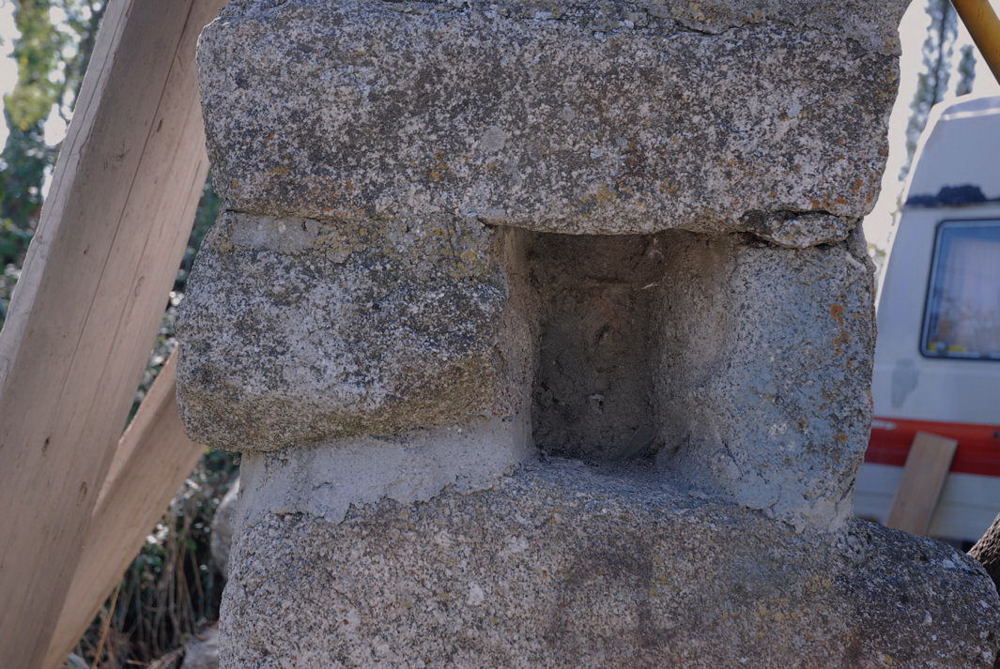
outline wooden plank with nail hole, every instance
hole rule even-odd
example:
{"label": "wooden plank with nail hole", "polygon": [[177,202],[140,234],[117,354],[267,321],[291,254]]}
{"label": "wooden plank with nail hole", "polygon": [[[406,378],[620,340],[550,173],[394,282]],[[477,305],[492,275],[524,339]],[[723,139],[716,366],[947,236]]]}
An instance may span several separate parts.
{"label": "wooden plank with nail hole", "polygon": [[110,0],[69,131],[63,144],[37,231],[28,252],[0,342],[0,547],[0,667],[41,667],[83,550],[88,526],[145,365],[185,246],[207,171],[194,61],[196,39],[202,27],[217,14],[222,0]]}
{"label": "wooden plank with nail hole", "polygon": [[167,361],[120,441],[107,477],[101,489],[84,544],[44,665],[57,668],[73,649],[137,553],[204,451],[204,447],[192,442],[185,433],[176,401],[175,367],[177,351]]}

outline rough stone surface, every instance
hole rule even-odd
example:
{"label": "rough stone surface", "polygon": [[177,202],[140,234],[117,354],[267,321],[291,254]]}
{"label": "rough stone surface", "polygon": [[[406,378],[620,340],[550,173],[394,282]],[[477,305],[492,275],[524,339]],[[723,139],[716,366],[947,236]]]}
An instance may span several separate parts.
{"label": "rough stone surface", "polygon": [[218,627],[214,626],[206,629],[185,647],[184,658],[180,669],[219,669],[219,632]]}
{"label": "rough stone surface", "polygon": [[[180,330],[185,346],[179,373],[180,396],[187,424],[197,437],[217,447],[257,452],[309,441],[336,450],[366,434],[428,444],[416,431],[495,418],[502,422],[476,443],[483,454],[496,446],[518,463],[532,442],[544,452],[600,461],[657,457],[667,477],[679,477],[734,501],[801,524],[836,527],[849,516],[853,477],[868,440],[873,322],[871,271],[859,239],[803,249],[780,248],[744,235],[709,236],[672,230],[658,235],[574,236],[482,230],[486,240],[509,236],[505,252],[494,251],[471,278],[458,273],[473,251],[452,248],[453,238],[400,248],[362,244],[331,261],[329,238],[359,231],[343,224],[265,219],[231,214],[210,240],[191,281]],[[512,425],[530,418],[533,436],[522,436]],[[483,461],[483,476],[502,472]]]}
{"label": "rough stone surface", "polygon": [[199,55],[206,128],[216,185],[228,208],[201,251],[183,307],[178,391],[186,424],[194,439],[246,453],[222,622],[222,667],[993,666],[1000,641],[1000,598],[981,566],[941,544],[849,519],[851,487],[869,435],[873,281],[857,223],[874,201],[885,156],[885,128],[896,85],[896,27],[906,1],[753,0],[384,2],[380,0],[233,0],[203,35]]}
{"label": "rough stone surface", "polygon": [[969,550],[969,555],[981,563],[997,587],[1000,588],[1000,516],[998,516],[975,545]]}
{"label": "rough stone surface", "polygon": [[795,523],[834,526],[850,515],[854,478],[868,443],[871,415],[870,383],[875,332],[872,270],[860,234],[848,243],[795,251],[753,241],[683,236],[663,245],[666,272],[659,287],[660,343],[655,377],[663,446],[657,458],[672,474],[752,508],[762,509]]}
{"label": "rough stone surface", "polygon": [[558,461],[528,467],[486,492],[465,495],[448,492],[424,504],[402,505],[388,501],[356,509],[339,525],[305,513],[266,514],[244,528],[238,537],[222,614],[222,667],[665,667],[773,666],[792,667],[991,667],[997,654],[1000,602],[989,578],[974,561],[943,544],[855,520],[841,536],[797,534],[757,513],[685,494],[640,471],[598,471],[578,463]]}
{"label": "rough stone surface", "polygon": [[[899,55],[898,24],[908,0],[873,3],[863,0],[848,0],[835,4],[806,0],[662,0],[656,2],[607,2],[577,5],[568,10],[565,2],[546,0],[518,0],[501,3],[468,2],[450,3],[431,0],[423,6],[441,5],[447,7],[464,6],[532,20],[546,20],[567,15],[588,18],[594,23],[586,23],[597,32],[602,28],[629,28],[627,24],[608,24],[608,20],[628,21],[630,13],[647,14],[651,17],[673,21],[679,28],[706,34],[717,34],[739,26],[773,22],[850,37],[870,48],[891,55]],[[285,4],[289,0],[231,0],[222,12],[222,18],[234,18],[267,12]],[[638,25],[633,15],[631,22]]]}
{"label": "rough stone surface", "polygon": [[[544,1],[444,3],[302,0],[275,1],[236,2],[203,33],[199,54],[207,132],[217,189],[234,210],[284,217],[368,221],[447,214],[461,219],[565,233],[634,233],[676,228],[700,231],[758,230],[744,223],[745,216],[772,216],[778,238],[802,234],[779,230],[789,216],[804,212],[826,212],[853,224],[873,205],[886,153],[886,120],[896,92],[895,29],[905,1],[830,3],[805,1],[627,3],[592,0],[573,4]],[[823,226],[822,221],[800,217],[793,225]]]}
{"label": "rough stone surface", "polygon": [[857,222],[823,213],[808,213],[784,212],[765,214],[756,212],[744,216],[742,223],[746,230],[765,240],[782,247],[804,249],[825,244],[833,244],[846,240],[857,226]]}
{"label": "rough stone surface", "polygon": [[390,499],[404,504],[429,500],[445,488],[461,492],[480,490],[489,487],[520,464],[533,458],[527,414],[505,421],[496,420],[428,430],[413,431],[402,437],[384,438],[350,438],[327,442],[308,448],[290,448],[275,452],[246,453],[241,460],[243,491],[237,520],[238,524],[252,523],[265,513],[307,513],[335,523],[343,519],[351,507]]}
{"label": "rough stone surface", "polygon": [[218,505],[212,521],[210,546],[212,559],[224,577],[228,578],[228,568],[235,525],[238,498],[240,493],[240,481],[238,477]]}
{"label": "rough stone surface", "polygon": [[653,455],[661,443],[655,438],[658,422],[653,371],[660,341],[656,314],[660,307],[659,288],[665,270],[662,249],[678,237],[676,232],[659,235],[594,236],[541,234],[529,245],[527,265],[539,306],[539,351],[534,380],[532,414],[534,443],[542,452],[596,460],[622,460]]}
{"label": "rough stone surface", "polygon": [[533,400],[534,442],[543,452],[582,458],[588,461],[656,457],[667,473],[737,502],[799,523],[837,525],[849,515],[854,474],[868,442],[870,419],[869,383],[874,342],[871,270],[861,238],[800,250],[766,245],[746,235],[710,236],[674,231],[656,235],[620,237],[541,235],[530,243],[527,264],[540,308],[540,341]]}
{"label": "rough stone surface", "polygon": [[533,339],[527,323],[517,321],[517,295],[507,278],[517,274],[516,259],[501,267],[502,258],[513,255],[519,233],[445,221],[408,220],[376,223],[324,223],[308,220],[284,220],[228,213],[213,229],[202,248],[183,307],[178,335],[184,345],[178,370],[179,397],[187,428],[197,441],[230,450],[251,451],[359,434],[391,434],[484,418],[513,416],[527,402]]}
{"label": "rough stone surface", "polygon": [[[363,247],[331,262],[329,238],[358,231],[335,223],[285,222],[231,214],[200,261],[184,311],[180,394],[189,428],[212,445],[248,451],[267,450],[311,440],[335,451],[360,434],[399,435],[400,443],[419,441],[414,431],[493,417],[532,421],[534,444],[544,452],[604,461],[656,456],[666,473],[797,524],[836,526],[849,516],[853,477],[867,443],[873,321],[871,272],[860,239],[796,251],[765,244],[745,235],[711,236],[681,232],[613,237],[518,234],[514,249],[486,266],[488,282],[442,270],[472,253],[450,250],[450,239],[429,248]],[[512,432],[510,422],[479,440],[481,453],[491,452],[491,439],[512,455],[529,449],[530,439]],[[464,365],[469,373],[449,375],[447,365]],[[485,476],[502,471],[483,462]],[[431,394],[426,389],[435,378],[443,379]],[[522,294],[509,301],[512,285]]]}

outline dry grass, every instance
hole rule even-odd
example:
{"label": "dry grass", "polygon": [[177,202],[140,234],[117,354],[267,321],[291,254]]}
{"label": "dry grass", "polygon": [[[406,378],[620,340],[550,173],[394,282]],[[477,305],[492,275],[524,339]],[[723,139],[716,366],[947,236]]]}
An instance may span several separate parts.
{"label": "dry grass", "polygon": [[232,481],[238,466],[233,455],[217,451],[205,455],[160,522],[148,537],[143,549],[130,566],[116,590],[104,605],[75,650],[91,667],[109,669],[128,667],[170,666],[169,656],[208,623],[217,620],[223,580],[210,557],[210,529],[215,510]]}

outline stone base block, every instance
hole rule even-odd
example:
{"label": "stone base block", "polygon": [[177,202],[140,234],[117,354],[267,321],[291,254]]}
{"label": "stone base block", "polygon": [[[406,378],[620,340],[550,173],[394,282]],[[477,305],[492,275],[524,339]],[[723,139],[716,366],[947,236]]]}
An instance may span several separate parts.
{"label": "stone base block", "polygon": [[570,460],[528,465],[481,493],[446,492],[423,503],[402,504],[387,500],[351,510],[341,523],[290,508],[259,514],[238,532],[223,609],[222,667],[670,667],[770,666],[803,667],[992,666],[997,652],[1000,602],[991,581],[976,563],[945,545],[855,520],[840,534],[802,534],[755,511],[720,504],[668,487],[645,469],[599,470]]}

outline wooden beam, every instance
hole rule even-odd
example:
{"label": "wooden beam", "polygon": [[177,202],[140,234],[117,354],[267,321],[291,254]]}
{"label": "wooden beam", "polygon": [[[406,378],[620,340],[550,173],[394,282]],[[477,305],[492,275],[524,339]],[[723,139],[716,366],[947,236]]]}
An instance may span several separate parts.
{"label": "wooden beam", "polygon": [[47,669],[61,666],[143,545],[146,537],[166,510],[171,500],[195,466],[205,448],[188,439],[181,420],[175,394],[176,350],[160,373],[132,422],[121,439],[107,478],[100,492],[81,554],[44,665]]}
{"label": "wooden beam", "polygon": [[928,433],[918,432],[912,445],[905,464],[903,476],[897,490],[885,525],[920,535],[927,534],[957,447],[955,440]]}
{"label": "wooden beam", "polygon": [[1000,22],[989,0],[953,0],[953,4],[985,61],[996,79],[1000,83]]}
{"label": "wooden beam", "polygon": [[36,234],[29,249],[0,342],[0,560],[0,667],[33,668],[42,664],[73,577],[93,511],[145,364],[185,246],[207,170],[194,64],[196,38],[204,24],[215,16],[223,0],[110,0],[69,131],[62,148]]}

